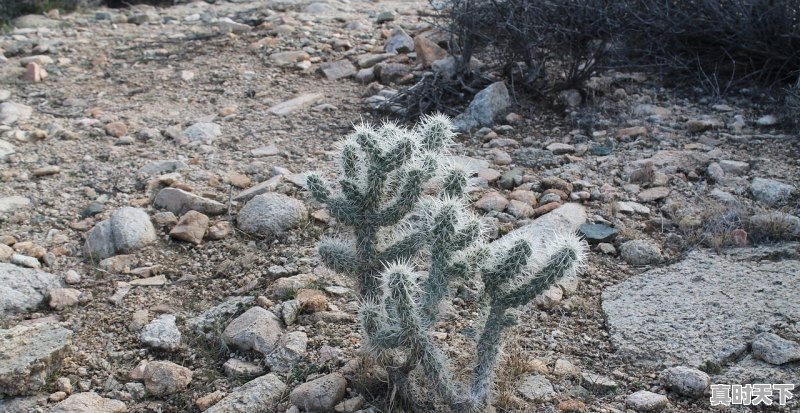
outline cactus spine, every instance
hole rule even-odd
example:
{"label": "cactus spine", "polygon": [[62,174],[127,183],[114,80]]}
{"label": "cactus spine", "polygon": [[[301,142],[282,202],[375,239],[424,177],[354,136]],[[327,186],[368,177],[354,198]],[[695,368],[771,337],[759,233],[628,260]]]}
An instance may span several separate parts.
{"label": "cactus spine", "polygon": [[[481,412],[488,406],[493,371],[501,351],[503,330],[516,324],[514,309],[528,303],[561,277],[579,271],[585,259],[585,245],[573,234],[552,234],[545,251],[534,254],[529,240],[517,237],[486,245],[480,221],[468,211],[467,194],[471,170],[445,159],[453,137],[449,119],[442,115],[426,116],[414,130],[407,130],[389,122],[378,128],[360,124],[341,144],[339,189],[336,194],[317,174],[308,177],[308,186],[314,198],[327,205],[333,217],[353,231],[348,237],[322,239],[318,248],[322,260],[329,269],[356,277],[362,306],[359,316],[366,343],[377,358],[402,352],[404,363],[389,370],[395,382],[404,382],[409,372],[418,366],[422,367],[438,393],[452,410],[460,412]],[[430,339],[429,332],[437,320],[440,304],[447,295],[451,281],[478,275],[483,282],[481,304],[486,315],[485,324],[476,344],[476,360],[470,386],[455,381],[446,358]],[[422,195],[425,184],[431,184],[437,195]],[[422,281],[414,263],[421,264],[428,274]]]}

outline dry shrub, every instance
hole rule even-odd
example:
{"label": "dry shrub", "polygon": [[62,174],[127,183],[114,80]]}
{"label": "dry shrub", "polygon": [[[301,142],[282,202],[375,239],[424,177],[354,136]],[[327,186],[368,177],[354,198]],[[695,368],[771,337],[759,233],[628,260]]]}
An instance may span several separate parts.
{"label": "dry shrub", "polygon": [[[764,87],[775,98],[782,88],[796,81],[800,72],[800,0],[775,1],[766,0],[445,0],[437,17],[437,24],[450,33],[449,50],[456,59],[456,79],[439,79],[446,87],[419,86],[411,102],[414,112],[451,109],[440,103],[443,94],[453,95],[453,85],[470,94],[475,93],[476,79],[484,79],[492,74],[502,74],[517,93],[526,92],[534,96],[550,95],[565,89],[582,87],[591,76],[606,69],[646,71],[660,75],[666,84],[680,88],[700,86],[715,98],[745,87]],[[796,87],[789,94],[796,111],[800,106]],[[476,56],[484,63],[479,69],[468,64]]]}

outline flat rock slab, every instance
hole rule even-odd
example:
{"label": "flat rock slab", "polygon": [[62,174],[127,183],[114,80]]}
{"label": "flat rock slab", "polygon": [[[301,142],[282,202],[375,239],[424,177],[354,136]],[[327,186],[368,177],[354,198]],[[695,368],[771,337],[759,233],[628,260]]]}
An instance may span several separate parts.
{"label": "flat rock slab", "polygon": [[586,222],[587,217],[585,209],[582,205],[575,203],[567,203],[548,213],[538,218],[531,223],[523,226],[507,234],[493,243],[496,245],[503,245],[516,240],[521,236],[531,241],[532,246],[534,251],[540,251],[544,249],[546,244],[548,234],[552,231],[576,232],[582,224]]}
{"label": "flat rock slab", "polygon": [[281,116],[285,116],[299,110],[304,109],[323,98],[325,95],[318,93],[306,93],[298,96],[292,99],[283,102],[269,108],[267,112]]}
{"label": "flat rock slab", "polygon": [[60,278],[52,274],[34,269],[20,267],[12,264],[0,263],[0,315],[7,315],[32,310],[41,304],[47,297],[50,289],[63,287]]}
{"label": "flat rock slab", "polygon": [[154,201],[154,206],[165,209],[176,215],[182,215],[191,210],[197,211],[207,215],[220,215],[226,212],[227,208],[224,204],[177,188],[164,188],[159,192]]}
{"label": "flat rock slab", "polygon": [[[650,270],[606,289],[602,294],[602,308],[606,315],[611,340],[621,355],[634,364],[652,367],[683,365],[700,368],[710,363],[714,366],[725,366],[742,356],[759,333],[778,323],[794,323],[800,319],[800,285],[797,281],[800,265],[793,245],[780,248],[738,249],[725,256],[706,251],[694,251],[682,262],[665,267]],[[800,366],[793,365],[794,377],[800,377]],[[773,368],[764,362],[763,368]],[[780,257],[769,261],[767,257]]]}
{"label": "flat rock slab", "polygon": [[94,392],[84,392],[75,394],[51,408],[50,413],[122,413],[128,411],[124,402],[103,397]]}
{"label": "flat rock slab", "polygon": [[33,323],[24,325],[18,325],[9,329],[0,329],[0,397],[5,396],[28,395],[43,389],[50,374],[57,369],[69,346],[73,332],[55,323]]}

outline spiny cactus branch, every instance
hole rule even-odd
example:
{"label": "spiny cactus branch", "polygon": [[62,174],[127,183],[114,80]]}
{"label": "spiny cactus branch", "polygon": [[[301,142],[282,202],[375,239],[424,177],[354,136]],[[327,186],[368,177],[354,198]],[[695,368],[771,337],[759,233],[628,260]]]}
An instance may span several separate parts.
{"label": "spiny cactus branch", "polygon": [[[402,392],[409,385],[408,374],[420,365],[437,392],[453,411],[475,413],[483,411],[489,402],[492,377],[501,349],[503,331],[516,323],[514,308],[528,303],[563,275],[577,272],[584,258],[584,249],[576,238],[553,236],[544,261],[534,259],[531,243],[522,237],[494,246],[486,245],[480,222],[469,213],[466,198],[470,174],[467,169],[443,158],[453,138],[449,119],[438,115],[424,118],[413,131],[388,123],[377,129],[361,124],[341,147],[339,190],[336,194],[315,174],[308,178],[309,190],[318,201],[326,204],[337,221],[352,228],[352,240],[327,239],[320,242],[319,252],[323,262],[333,270],[356,277],[361,305],[359,317],[365,343],[376,358],[387,361],[390,378]],[[456,380],[447,359],[430,337],[431,329],[438,319],[441,305],[453,281],[469,279],[479,273],[483,281],[484,294],[480,301],[487,317],[476,344],[476,359],[469,388]],[[419,272],[409,263],[418,262],[426,258],[427,278],[418,283]],[[439,193],[422,197],[423,188],[429,180]],[[545,262],[541,268],[533,268],[536,262]]]}

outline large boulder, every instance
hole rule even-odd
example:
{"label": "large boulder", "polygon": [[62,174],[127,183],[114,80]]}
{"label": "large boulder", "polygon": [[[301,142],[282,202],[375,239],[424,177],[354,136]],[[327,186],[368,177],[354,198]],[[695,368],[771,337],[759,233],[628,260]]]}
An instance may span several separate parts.
{"label": "large boulder", "polygon": [[49,295],[49,290],[63,287],[60,278],[52,274],[34,269],[20,267],[10,264],[0,263],[0,315],[6,315],[33,310],[45,301]]}
{"label": "large boulder", "polygon": [[53,371],[57,370],[71,343],[72,331],[52,322],[33,323],[29,324],[21,324],[9,329],[0,329],[0,397],[32,394],[39,391],[43,390],[48,378]]}
{"label": "large boulder", "polygon": [[243,231],[255,235],[264,236],[282,233],[289,229],[299,226],[307,217],[308,213],[303,203],[298,200],[279,193],[266,193],[254,197],[243,207],[238,216],[238,225]]}

